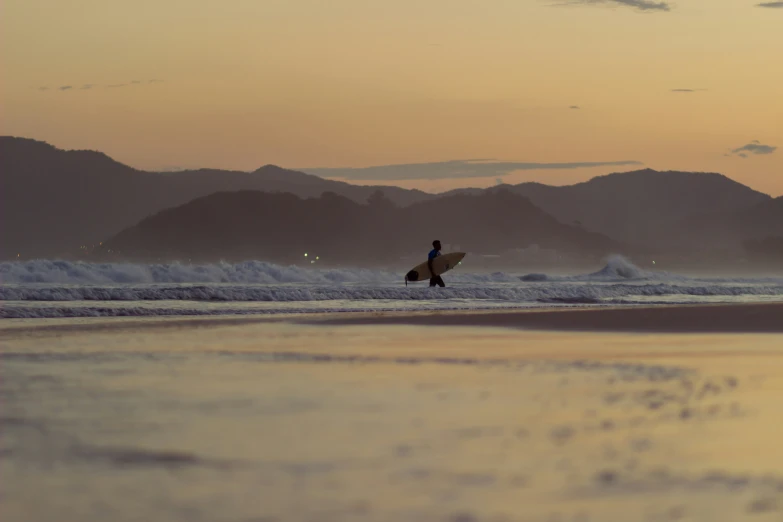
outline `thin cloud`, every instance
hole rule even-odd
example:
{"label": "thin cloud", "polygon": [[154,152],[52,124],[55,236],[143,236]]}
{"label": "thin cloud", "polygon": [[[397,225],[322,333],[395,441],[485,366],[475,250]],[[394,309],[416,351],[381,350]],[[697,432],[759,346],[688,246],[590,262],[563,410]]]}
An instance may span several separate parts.
{"label": "thin cloud", "polygon": [[389,181],[409,180],[470,178],[487,177],[499,178],[517,170],[536,170],[571,169],[610,166],[642,165],[637,161],[591,162],[558,163],[499,162],[492,160],[454,160],[442,162],[388,165],[357,168],[305,168],[296,170],[322,177],[356,180],[384,180]]}
{"label": "thin cloud", "polygon": [[693,89],[683,88],[679,88],[677,89],[671,89],[671,92],[678,93],[690,93],[707,91],[707,89]]}
{"label": "thin cloud", "polygon": [[[147,81],[137,80],[133,80],[129,82],[105,85],[102,87],[110,89],[126,87],[132,85],[141,85],[158,83],[162,83],[164,80],[156,79],[152,79]],[[91,90],[101,86],[99,84],[89,83],[88,84],[84,84],[79,87],[71,85],[65,85],[57,87],[53,88],[60,91],[80,90],[84,91]],[[39,91],[46,91],[50,90],[50,87],[46,86],[37,87]]]}
{"label": "thin cloud", "polygon": [[743,146],[732,150],[731,153],[743,158],[747,158],[749,154],[758,155],[766,155],[774,153],[779,147],[762,144],[757,139]]}
{"label": "thin cloud", "polygon": [[772,2],[765,2],[757,4],[756,3],[756,7],[767,8],[776,8],[783,9],[783,1],[774,1]]}
{"label": "thin cloud", "polygon": [[564,0],[560,3],[555,5],[563,6],[584,5],[598,5],[610,7],[615,7],[622,6],[631,8],[642,11],[670,11],[671,8],[668,2],[649,0]]}
{"label": "thin cloud", "polygon": [[579,110],[580,108],[579,106],[573,105],[569,107],[570,109]]}

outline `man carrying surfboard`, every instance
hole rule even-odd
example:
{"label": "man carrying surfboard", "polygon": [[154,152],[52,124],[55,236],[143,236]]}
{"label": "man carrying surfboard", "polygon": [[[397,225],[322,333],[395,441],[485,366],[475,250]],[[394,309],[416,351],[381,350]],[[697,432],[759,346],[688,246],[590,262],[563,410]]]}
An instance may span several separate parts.
{"label": "man carrying surfboard", "polygon": [[433,262],[435,258],[441,255],[441,244],[439,240],[435,240],[432,244],[433,248],[428,255],[428,259],[427,264],[429,269],[432,276],[430,279],[429,287],[433,287],[437,285],[441,287],[445,287],[445,284],[440,275],[436,275],[433,265]]}
{"label": "man carrying surfboard", "polygon": [[420,263],[407,272],[405,276],[405,281],[406,287],[409,282],[425,281],[429,278],[431,287],[435,286],[446,287],[440,275],[456,267],[466,255],[464,252],[452,252],[441,255],[441,243],[437,240],[433,242],[433,250],[431,250],[426,261]]}

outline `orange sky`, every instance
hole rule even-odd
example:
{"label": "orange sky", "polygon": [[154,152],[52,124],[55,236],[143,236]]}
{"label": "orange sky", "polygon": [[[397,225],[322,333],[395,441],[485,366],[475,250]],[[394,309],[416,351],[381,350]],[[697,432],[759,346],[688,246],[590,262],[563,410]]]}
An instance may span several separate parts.
{"label": "orange sky", "polygon": [[[528,162],[597,162],[636,160],[653,169],[718,171],[771,195],[783,195],[783,8],[757,8],[758,0],[677,0],[668,11],[634,9],[619,2],[572,0],[442,0],[385,2],[364,0],[2,0],[2,99],[0,133],[42,139],[62,148],[97,149],[138,168],[216,167],[250,170],[271,162],[288,168],[365,166],[483,158]],[[532,170],[502,176],[504,183],[531,179],[561,185],[630,166],[570,170]],[[494,178],[401,181],[396,184],[433,190],[495,184]],[[751,147],[744,158],[729,152],[754,142],[771,148]],[[706,89],[673,93],[671,89]],[[651,4],[652,0],[623,0]]]}

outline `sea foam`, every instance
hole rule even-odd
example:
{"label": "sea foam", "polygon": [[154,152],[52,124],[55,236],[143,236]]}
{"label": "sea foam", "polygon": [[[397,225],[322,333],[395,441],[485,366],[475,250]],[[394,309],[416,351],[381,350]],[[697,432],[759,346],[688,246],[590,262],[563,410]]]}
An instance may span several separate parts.
{"label": "sea foam", "polygon": [[[123,284],[184,283],[223,283],[254,284],[297,283],[330,284],[351,283],[395,283],[404,281],[404,273],[362,268],[321,268],[294,266],[286,266],[260,261],[249,261],[238,263],[188,264],[182,263],[144,264],[130,263],[92,263],[80,261],[46,260],[0,263],[0,281],[5,284],[30,284],[37,283],[91,285]],[[448,273],[450,281],[469,283],[533,282],[560,280],[646,280],[666,278],[668,274],[643,271],[622,256],[611,256],[602,270],[591,274],[571,276],[551,276],[544,274],[515,275],[505,272],[482,273],[468,272],[460,267]]]}

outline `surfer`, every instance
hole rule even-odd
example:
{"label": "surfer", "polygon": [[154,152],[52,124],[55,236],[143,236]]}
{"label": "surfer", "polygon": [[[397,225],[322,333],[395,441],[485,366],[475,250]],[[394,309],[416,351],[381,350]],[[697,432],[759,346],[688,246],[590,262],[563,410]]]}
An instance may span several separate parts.
{"label": "surfer", "polygon": [[427,262],[431,275],[429,286],[433,287],[437,285],[441,287],[445,287],[445,284],[440,275],[436,275],[434,269],[433,264],[433,260],[437,257],[441,255],[441,244],[439,240],[435,240],[432,244],[433,248],[428,255],[428,260]]}

